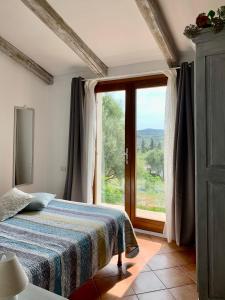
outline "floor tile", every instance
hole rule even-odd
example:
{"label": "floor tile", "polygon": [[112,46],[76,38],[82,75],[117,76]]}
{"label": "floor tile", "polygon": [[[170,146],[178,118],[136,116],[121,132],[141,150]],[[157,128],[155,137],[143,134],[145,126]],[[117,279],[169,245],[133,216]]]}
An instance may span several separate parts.
{"label": "floor tile", "polygon": [[[156,254],[162,254],[169,253],[177,251],[188,251],[193,249],[189,247],[181,247],[177,246],[175,242],[168,243],[166,240],[166,239],[160,237],[154,236],[150,236],[149,234],[148,240],[150,240],[155,247],[158,246],[158,250]],[[147,239],[146,236],[148,235],[144,235],[144,238]],[[141,241],[143,239],[142,237]]]}
{"label": "floor tile", "polygon": [[119,269],[116,263],[111,263],[99,271],[98,272],[95,276],[94,278],[99,278],[113,276],[117,276],[121,277],[122,276],[126,276],[127,272],[127,270],[129,267],[129,265],[125,264],[120,268]]}
{"label": "floor tile", "polygon": [[117,276],[111,276],[113,277],[100,278],[94,279],[94,282],[99,294],[100,294],[101,298],[102,299],[106,300],[111,299],[115,299],[122,298],[126,296],[130,296],[135,294],[135,293],[131,286],[133,282],[128,279],[130,278],[124,278],[120,280],[119,280]]}
{"label": "floor tile", "polygon": [[183,271],[195,282],[197,282],[196,266],[195,264],[187,264],[189,265],[182,266],[179,268]]}
{"label": "floor tile", "polygon": [[174,298],[169,291],[165,290],[160,291],[152,292],[150,293],[138,294],[138,299],[141,300],[174,300]]}
{"label": "floor tile", "polygon": [[198,295],[197,292],[196,285],[192,284],[194,285],[189,285],[175,288],[171,289],[170,290],[170,291],[176,300],[196,300],[198,299]]}
{"label": "floor tile", "polygon": [[186,264],[196,264],[196,256],[195,251],[192,250],[194,249],[189,249],[191,250],[180,251],[176,252],[177,257],[180,257],[185,263]]}
{"label": "floor tile", "polygon": [[184,272],[179,268],[169,268],[171,269],[166,269],[154,271],[154,272],[157,276],[163,283],[167,288],[171,288],[194,283],[191,279],[191,278],[187,276],[185,272]]}
{"label": "floor tile", "polygon": [[134,291],[136,294],[149,292],[158,290],[165,289],[165,287],[162,283],[153,272],[142,272],[144,273],[140,273],[132,285],[132,287]]}
{"label": "floor tile", "polygon": [[[180,248],[174,244],[168,244],[165,239],[148,235],[136,234],[140,248],[140,252],[138,256],[132,259],[122,256],[123,262],[123,268],[118,270],[117,263],[118,256],[114,256],[109,264],[97,273],[93,280],[90,280],[75,292],[69,299],[73,300],[117,300],[121,299],[126,300],[170,300],[174,299],[183,300],[191,300],[196,299],[196,288],[195,284],[190,284],[196,280],[195,263],[195,250],[188,248]],[[189,284],[178,288],[177,285],[189,283]],[[176,288],[166,289],[166,285],[169,287],[175,287]]]}
{"label": "floor tile", "polygon": [[193,251],[193,248],[187,247],[180,247],[176,245],[177,244],[173,242],[171,243],[167,243],[167,242],[162,244],[160,249],[158,253],[156,254],[161,254],[174,252],[177,251],[175,252],[191,251],[189,252]]}
{"label": "floor tile", "polygon": [[152,256],[156,255],[160,250],[162,245],[162,241],[161,243],[159,242],[156,243],[151,240],[152,239],[146,238],[143,239],[137,238],[138,243],[140,248],[139,257],[142,257],[148,259]]}
{"label": "floor tile", "polygon": [[177,251],[180,251],[179,247],[174,243],[169,243],[171,244],[165,243],[161,245],[160,249],[157,254],[162,254],[169,253]]}
{"label": "floor tile", "polygon": [[147,263],[146,265],[144,265],[141,271],[142,272],[147,272],[151,271],[151,269],[148,265]]}
{"label": "floor tile", "polygon": [[152,270],[157,270],[162,269],[175,267],[191,263],[188,261],[186,256],[184,257],[178,252],[177,251],[175,252],[162,254],[156,255],[149,260],[148,263],[148,264]]}

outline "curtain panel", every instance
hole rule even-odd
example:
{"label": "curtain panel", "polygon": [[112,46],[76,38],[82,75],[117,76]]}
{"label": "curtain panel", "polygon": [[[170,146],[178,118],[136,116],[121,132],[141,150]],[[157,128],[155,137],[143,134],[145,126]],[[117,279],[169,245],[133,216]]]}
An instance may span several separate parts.
{"label": "curtain panel", "polygon": [[181,69],[178,71],[177,82],[178,100],[177,105],[176,122],[175,131],[173,167],[174,173],[174,184],[172,209],[174,209],[175,235],[176,244],[187,246],[195,244],[195,169],[194,134],[194,110],[193,106],[194,92],[194,64],[189,64],[186,62],[181,65]]}
{"label": "curtain panel", "polygon": [[84,131],[83,146],[82,179],[83,202],[84,202],[93,204],[93,186],[95,166],[96,148],[96,140],[97,130],[96,132],[97,124],[97,107],[95,91],[95,87],[97,83],[97,80],[89,80],[85,82],[84,112]]}
{"label": "curtain panel", "polygon": [[96,111],[96,102],[94,89],[97,82],[96,80],[86,81],[85,84],[83,79],[81,77],[72,79],[71,92],[70,123],[69,136],[68,155],[67,174],[64,195],[64,199],[88,203],[93,203],[93,186],[95,162],[96,125],[97,120]]}
{"label": "curtain panel", "polygon": [[169,70],[164,73],[168,78],[166,94],[165,115],[165,120],[164,143],[164,169],[165,191],[166,213],[166,222],[164,232],[167,237],[168,242],[172,242],[175,238],[175,226],[174,213],[173,200],[174,178],[173,160],[174,146],[175,128],[176,122],[177,100],[177,87],[176,82],[177,78],[177,74],[176,70]]}
{"label": "curtain panel", "polygon": [[67,172],[65,187],[64,192],[64,199],[83,202],[82,179],[83,144],[84,130],[84,82],[82,78],[72,78],[71,91],[70,118],[69,135],[68,153]]}

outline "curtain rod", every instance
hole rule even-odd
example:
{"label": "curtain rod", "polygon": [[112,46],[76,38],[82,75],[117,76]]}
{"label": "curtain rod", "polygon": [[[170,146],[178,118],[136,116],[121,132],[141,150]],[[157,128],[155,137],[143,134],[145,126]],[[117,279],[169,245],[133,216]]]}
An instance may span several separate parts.
{"label": "curtain rod", "polygon": [[[126,74],[123,78],[123,76],[113,77],[114,76],[110,77],[112,78],[108,77],[92,78],[82,79],[82,81],[95,80],[101,81],[106,80],[123,79],[127,78],[131,78],[131,76],[127,75]],[[178,67],[173,67],[166,69],[169,70],[177,70],[181,68],[180,66],[176,66]],[[134,75],[133,77],[145,76],[152,75],[150,74],[143,74],[139,75]],[[160,72],[164,72],[162,71],[157,71]],[[155,72],[154,76],[156,74]]]}

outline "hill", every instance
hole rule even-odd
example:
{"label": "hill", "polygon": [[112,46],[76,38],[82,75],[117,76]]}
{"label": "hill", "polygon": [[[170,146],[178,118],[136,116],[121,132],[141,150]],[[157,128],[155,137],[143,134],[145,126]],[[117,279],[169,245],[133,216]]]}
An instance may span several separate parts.
{"label": "hill", "polygon": [[164,131],[163,129],[159,129],[145,128],[147,129],[137,130],[137,144],[138,148],[140,147],[143,140],[144,140],[146,146],[150,146],[151,140],[153,140],[155,146],[159,144],[157,143],[161,143],[161,145],[163,145],[164,137]]}

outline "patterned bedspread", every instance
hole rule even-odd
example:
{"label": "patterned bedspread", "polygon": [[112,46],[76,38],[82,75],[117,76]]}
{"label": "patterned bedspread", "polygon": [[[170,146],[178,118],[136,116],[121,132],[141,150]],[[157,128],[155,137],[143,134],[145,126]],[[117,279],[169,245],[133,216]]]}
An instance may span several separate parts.
{"label": "patterned bedspread", "polygon": [[119,210],[60,200],[52,200],[48,207],[39,212],[27,212],[20,213],[12,218],[0,223],[0,252],[5,251],[10,251],[16,253],[20,261],[24,267],[31,283],[66,297],[70,295],[74,289],[78,287],[92,276],[109,262],[112,256],[125,251],[127,257],[132,257],[136,256],[139,250],[130,220],[127,215]]}

